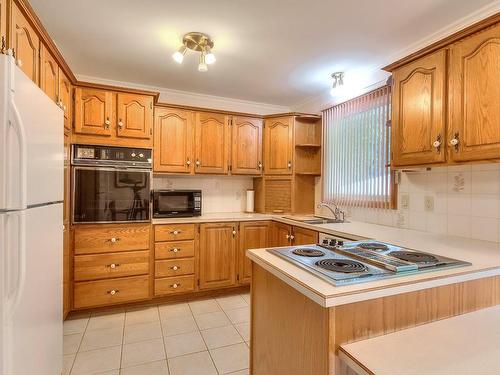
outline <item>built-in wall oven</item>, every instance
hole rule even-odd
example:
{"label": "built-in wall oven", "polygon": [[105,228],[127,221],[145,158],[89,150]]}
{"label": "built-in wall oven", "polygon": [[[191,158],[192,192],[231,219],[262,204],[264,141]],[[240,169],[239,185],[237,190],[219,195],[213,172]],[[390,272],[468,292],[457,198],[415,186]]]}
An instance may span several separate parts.
{"label": "built-in wall oven", "polygon": [[154,190],[153,195],[153,217],[156,218],[181,217],[189,217],[200,216],[202,211],[202,192],[199,190]]}
{"label": "built-in wall oven", "polygon": [[146,222],[150,220],[151,200],[152,153],[150,149],[115,147],[91,145],[72,145],[72,189],[73,193],[72,220],[74,224],[93,223],[109,223]]}

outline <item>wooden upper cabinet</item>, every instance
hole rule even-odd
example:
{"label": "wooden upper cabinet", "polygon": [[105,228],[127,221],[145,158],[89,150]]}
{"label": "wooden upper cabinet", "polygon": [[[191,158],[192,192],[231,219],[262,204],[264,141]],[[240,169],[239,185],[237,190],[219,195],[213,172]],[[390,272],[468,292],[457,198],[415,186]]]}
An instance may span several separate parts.
{"label": "wooden upper cabinet", "polygon": [[399,166],[445,162],[446,151],[446,50],[441,50],[419,59],[400,68],[393,72],[394,86],[392,109],[392,142],[393,166]]}
{"label": "wooden upper cabinet", "polygon": [[451,46],[450,51],[449,92],[449,121],[448,144],[455,138],[458,142],[456,146],[450,145],[450,155],[452,160],[457,161],[496,159],[500,158],[500,23],[476,34],[471,35]]}
{"label": "wooden upper cabinet", "polygon": [[292,174],[293,138],[293,117],[283,117],[279,118],[274,118],[265,120],[264,141],[264,170],[265,174],[277,175]]}
{"label": "wooden upper cabinet", "polygon": [[270,243],[270,222],[242,222],[240,225],[240,237],[238,253],[238,264],[239,272],[238,270],[240,284],[245,284],[251,282],[251,260],[246,256],[246,252],[250,249],[253,249],[269,247]]}
{"label": "wooden upper cabinet", "polygon": [[10,28],[11,42],[11,46],[14,50],[17,63],[23,71],[27,74],[29,78],[37,84],[39,83],[40,40],[34,29],[29,23],[18,7],[15,2],[11,2],[11,23]]}
{"label": "wooden upper cabinet", "polygon": [[178,109],[164,108],[157,107],[155,110],[154,152],[154,171],[159,172],[182,173],[191,173],[194,167],[193,156],[194,129],[192,112]]}
{"label": "wooden upper cabinet", "polygon": [[48,50],[43,45],[41,48],[40,71],[40,87],[54,102],[58,102],[59,92],[59,68],[57,63]]}
{"label": "wooden upper cabinet", "polygon": [[236,285],[236,247],[237,227],[237,223],[210,223],[210,224],[200,224],[199,255],[199,289],[209,289]]}
{"label": "wooden upper cabinet", "polygon": [[59,67],[58,80],[58,101],[60,105],[64,111],[64,126],[66,130],[71,130],[72,118],[72,85],[70,81],[63,71]]}
{"label": "wooden upper cabinet", "polygon": [[260,175],[262,172],[262,137],[263,123],[261,119],[245,117],[238,117],[236,116],[232,118],[231,126],[232,130],[232,143],[231,174]]}
{"label": "wooden upper cabinet", "polygon": [[228,116],[224,114],[203,112],[197,112],[195,124],[195,173],[201,173],[224,174],[228,173],[229,125],[229,121]]}
{"label": "wooden upper cabinet", "polygon": [[149,96],[125,93],[117,93],[117,136],[120,137],[147,139],[151,138],[152,134],[153,120],[153,98]]}
{"label": "wooden upper cabinet", "polygon": [[0,45],[3,43],[7,44],[6,35],[7,18],[6,5],[7,0],[0,0]]}
{"label": "wooden upper cabinet", "polygon": [[115,97],[114,93],[107,91],[89,88],[77,87],[75,90],[75,132],[80,134],[106,136],[111,136],[114,122],[115,124]]}

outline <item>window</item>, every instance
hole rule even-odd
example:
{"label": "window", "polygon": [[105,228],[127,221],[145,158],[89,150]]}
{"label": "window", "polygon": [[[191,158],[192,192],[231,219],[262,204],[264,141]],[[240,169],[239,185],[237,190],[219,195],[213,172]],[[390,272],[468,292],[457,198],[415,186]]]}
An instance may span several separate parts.
{"label": "window", "polygon": [[324,152],[323,157],[323,202],[353,207],[389,208],[393,206],[392,199],[394,188],[390,168],[390,127],[388,126],[390,117],[390,86],[385,86],[366,94],[323,111]]}

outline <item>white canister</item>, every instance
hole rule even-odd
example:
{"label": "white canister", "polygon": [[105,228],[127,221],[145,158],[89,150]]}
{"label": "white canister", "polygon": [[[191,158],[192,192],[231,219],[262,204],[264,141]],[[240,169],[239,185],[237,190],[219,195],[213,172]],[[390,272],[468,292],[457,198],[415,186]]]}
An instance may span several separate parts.
{"label": "white canister", "polygon": [[246,212],[253,213],[254,211],[254,205],[255,191],[253,190],[247,190],[246,199]]}

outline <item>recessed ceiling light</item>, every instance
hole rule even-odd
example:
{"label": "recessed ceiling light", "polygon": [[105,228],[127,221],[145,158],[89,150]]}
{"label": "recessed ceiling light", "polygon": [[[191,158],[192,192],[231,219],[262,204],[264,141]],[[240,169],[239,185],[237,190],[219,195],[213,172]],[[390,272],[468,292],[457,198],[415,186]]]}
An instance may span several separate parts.
{"label": "recessed ceiling light", "polygon": [[213,64],[216,60],[215,56],[212,51],[214,44],[213,40],[206,34],[197,32],[191,32],[184,35],[183,40],[183,45],[174,53],[172,57],[178,64],[182,63],[187,50],[188,49],[198,52],[200,52],[200,61],[198,66],[198,70],[205,73],[208,69],[208,64]]}

